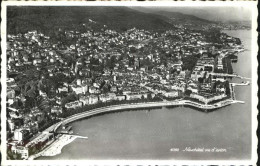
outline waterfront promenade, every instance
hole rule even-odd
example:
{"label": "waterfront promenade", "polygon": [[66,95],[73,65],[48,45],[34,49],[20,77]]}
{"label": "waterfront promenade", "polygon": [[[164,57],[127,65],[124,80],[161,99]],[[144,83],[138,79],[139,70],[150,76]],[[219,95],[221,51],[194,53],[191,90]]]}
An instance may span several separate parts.
{"label": "waterfront promenade", "polygon": [[[188,100],[183,100],[181,99],[173,101],[164,101],[156,102],[136,103],[115,105],[114,105],[98,108],[73,115],[53,125],[42,132],[46,134],[51,132],[55,132],[63,123],[63,125],[77,120],[80,119],[98,114],[111,112],[124,110],[129,109],[136,109],[141,108],[139,109],[148,108],[158,107],[169,106],[191,106],[200,109],[204,110],[206,113],[208,110],[212,110],[220,108],[231,104],[238,103],[242,104],[245,102],[243,101],[235,100],[235,96],[230,99],[225,99],[227,100],[220,101],[214,104],[203,104]],[[249,81],[245,82],[247,83],[236,84],[238,83],[231,83],[230,85],[232,90],[234,86],[249,85]],[[231,91],[232,95],[233,96],[235,91]]]}
{"label": "waterfront promenade", "polygon": [[[204,110],[211,110],[223,107],[231,104],[238,103],[245,103],[242,101],[227,99],[228,100],[221,101],[217,103],[213,104],[203,104],[188,100],[165,101],[156,102],[136,103],[129,104],[113,105],[105,107],[98,108],[73,115],[51,126],[41,133],[43,134],[47,134],[51,132],[55,132],[61,125],[64,125],[77,120],[87,117],[103,113],[118,111],[129,109],[138,109],[158,107],[169,106],[190,106],[198,108]],[[30,141],[34,143],[34,140]]]}
{"label": "waterfront promenade", "polygon": [[[169,101],[152,102],[140,103],[125,104],[117,105],[113,105],[105,107],[93,109],[94,110],[87,111],[73,115],[51,126],[41,133],[35,138],[26,145],[28,147],[34,143],[36,143],[39,138],[42,138],[47,136],[54,132],[62,125],[64,125],[80,119],[100,114],[131,109],[157,108],[159,107],[170,106],[190,106],[198,108],[206,111],[207,113],[207,110],[211,110],[219,108],[235,103],[245,103],[242,101],[240,101],[228,99],[214,104],[203,104],[188,100],[184,100],[180,99],[181,100]],[[30,159],[36,158],[42,156],[53,156],[54,154],[58,154],[62,148],[62,147],[66,145],[67,143],[63,144],[59,143],[65,141],[63,139],[59,139],[54,142],[50,143],[47,148],[46,148],[41,152],[32,156],[30,156]],[[66,142],[70,142],[72,141],[66,137]],[[73,141],[76,137],[71,135],[71,139],[73,138]],[[59,152],[55,152],[54,153],[55,149],[58,149]],[[57,148],[51,148],[53,147],[53,146]]]}
{"label": "waterfront promenade", "polygon": [[59,127],[61,125],[67,124],[76,120],[91,116],[98,114],[110,112],[119,111],[129,109],[134,109],[153,108],[167,106],[190,106],[198,108],[206,111],[207,113],[207,110],[211,110],[223,107],[231,104],[238,103],[245,103],[242,101],[227,99],[214,104],[203,104],[188,100],[165,101],[156,102],[138,103],[127,104],[117,105],[113,105],[105,107],[94,109],[93,110],[80,113],[73,115],[50,127],[48,131],[52,131],[51,130],[55,132]]}

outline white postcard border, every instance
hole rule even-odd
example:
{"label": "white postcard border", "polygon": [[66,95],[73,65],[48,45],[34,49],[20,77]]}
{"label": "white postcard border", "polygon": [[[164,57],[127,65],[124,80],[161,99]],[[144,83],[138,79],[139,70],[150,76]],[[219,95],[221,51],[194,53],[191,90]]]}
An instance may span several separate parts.
{"label": "white postcard border", "polygon": [[[258,123],[257,118],[258,111],[257,107],[258,103],[258,99],[257,94],[258,90],[257,79],[258,79],[257,70],[258,65],[257,56],[258,47],[257,42],[257,36],[258,34],[256,30],[257,26],[257,2],[246,2],[230,1],[208,2],[190,1],[192,2],[171,2],[167,1],[161,2],[133,2],[129,2],[125,1],[121,2],[116,1],[110,2],[103,2],[99,1],[93,2],[65,1],[67,2],[57,1],[12,1],[6,2],[2,2],[2,7],[1,16],[2,20],[1,27],[1,40],[2,38],[1,47],[2,51],[1,60],[1,83],[2,87],[1,96],[1,129],[2,127],[1,135],[1,139],[2,165],[71,165],[126,165],[124,164],[133,165],[161,165],[170,164],[181,165],[183,164],[188,165],[203,164],[232,165],[256,165],[257,159],[257,146],[258,140],[256,134],[257,127]],[[6,130],[6,111],[2,111],[6,109],[6,88],[7,90],[6,81],[6,44],[6,7],[14,5],[23,6],[78,6],[82,5],[89,6],[178,6],[176,7],[189,6],[246,6],[252,9],[252,79],[252,129],[252,153],[251,160],[80,160],[76,161],[72,160],[35,160],[31,161],[25,160],[6,160],[6,135],[4,131]]]}

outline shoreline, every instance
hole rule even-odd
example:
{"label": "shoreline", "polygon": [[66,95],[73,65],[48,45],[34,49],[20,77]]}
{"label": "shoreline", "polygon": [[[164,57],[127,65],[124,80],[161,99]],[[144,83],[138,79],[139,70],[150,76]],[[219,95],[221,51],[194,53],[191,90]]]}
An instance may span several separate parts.
{"label": "shoreline", "polygon": [[[195,101],[185,100],[170,101],[164,102],[157,102],[139,103],[127,104],[117,105],[113,105],[105,107],[97,108],[90,111],[87,111],[73,115],[51,126],[41,133],[42,134],[46,134],[50,132],[54,132],[62,125],[66,124],[85,118],[105,113],[109,113],[117,111],[121,111],[129,109],[137,109],[158,107],[177,106],[189,106],[204,110],[206,109],[213,110],[224,107],[231,104],[238,103],[244,103],[241,101],[239,101],[228,99],[227,100],[221,101],[217,103],[208,105],[206,104],[203,105],[199,103],[193,102]],[[50,141],[47,146],[43,150],[38,153],[31,156],[29,156],[28,160],[33,160],[39,157],[44,156],[55,156],[61,153],[62,148],[68,144],[74,141],[77,137],[78,136],[66,135],[61,135],[54,142]],[[208,111],[203,111],[206,112]]]}
{"label": "shoreline", "polygon": [[[169,106],[191,106],[204,110],[213,110],[224,107],[224,106],[236,103],[243,103],[242,101],[238,101],[230,99],[228,99],[212,104],[203,104],[199,103],[189,100],[183,100],[171,101],[163,102],[165,101],[156,102],[136,103],[127,104],[115,105],[108,106],[94,109],[89,111],[85,111],[68,117],[61,121],[55,124],[46,130],[47,131],[55,131],[62,125],[70,123],[77,120],[92,116],[99,114],[117,111],[120,111],[130,109],[137,109],[158,107]],[[207,112],[209,111],[205,111],[203,112]]]}
{"label": "shoreline", "polygon": [[62,153],[62,151],[63,147],[64,147],[74,141],[77,137],[78,136],[63,135],[61,136],[56,140],[48,145],[47,146],[44,150],[36,154],[29,157],[28,160],[34,160],[40,157],[45,157],[43,156],[50,157],[55,156]]}

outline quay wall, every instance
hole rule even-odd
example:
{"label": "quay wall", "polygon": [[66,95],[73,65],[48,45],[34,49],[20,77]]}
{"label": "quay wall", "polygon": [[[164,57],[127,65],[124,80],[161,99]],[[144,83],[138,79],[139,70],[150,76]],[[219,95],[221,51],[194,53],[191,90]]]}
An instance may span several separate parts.
{"label": "quay wall", "polygon": [[77,120],[95,115],[103,113],[113,112],[116,111],[120,111],[128,109],[137,109],[157,107],[170,106],[176,106],[185,105],[195,107],[206,111],[207,113],[207,110],[215,110],[215,109],[223,107],[227,105],[232,104],[233,103],[229,100],[218,103],[219,104],[207,105],[198,103],[188,100],[180,100],[178,101],[157,102],[137,103],[129,104],[115,105],[99,108],[94,109],[89,111],[87,111],[73,115],[55,124],[49,128],[49,131],[56,131],[59,127],[61,125],[67,124]]}

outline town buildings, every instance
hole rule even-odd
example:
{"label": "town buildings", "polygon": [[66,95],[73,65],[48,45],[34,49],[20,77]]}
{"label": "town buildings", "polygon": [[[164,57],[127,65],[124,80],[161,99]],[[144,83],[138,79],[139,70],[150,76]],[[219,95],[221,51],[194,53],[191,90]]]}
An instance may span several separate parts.
{"label": "town buildings", "polygon": [[[24,159],[28,157],[27,149],[18,145],[21,143],[30,142],[26,147],[31,147],[30,139],[37,133],[44,130],[52,124],[67,116],[69,112],[75,113],[78,109],[90,106],[94,107],[99,104],[140,102],[141,101],[152,101],[157,98],[164,100],[179,98],[186,98],[207,104],[211,102],[227,98],[229,94],[227,79],[222,77],[210,75],[216,72],[224,72],[228,62],[223,58],[227,58],[228,53],[234,53],[234,48],[238,47],[237,40],[220,32],[222,43],[213,43],[206,38],[206,33],[182,28],[159,33],[135,28],[129,29],[124,32],[118,32],[106,27],[99,31],[90,26],[82,32],[75,30],[58,30],[65,40],[53,40],[56,36],[48,36],[35,30],[26,33],[12,34],[7,34],[7,71],[8,75],[7,84],[7,138],[12,143],[12,152],[21,154]],[[34,142],[44,142],[49,139],[51,134]]]}

